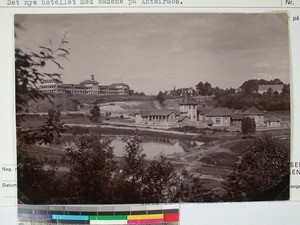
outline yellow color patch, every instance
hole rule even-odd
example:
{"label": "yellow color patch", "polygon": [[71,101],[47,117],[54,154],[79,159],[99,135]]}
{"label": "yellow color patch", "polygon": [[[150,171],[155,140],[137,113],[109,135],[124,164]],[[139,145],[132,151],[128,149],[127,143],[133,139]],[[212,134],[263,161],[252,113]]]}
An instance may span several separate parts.
{"label": "yellow color patch", "polygon": [[164,217],[164,215],[162,214],[151,214],[147,215],[129,215],[127,216],[127,220],[133,220],[148,219],[163,219]]}

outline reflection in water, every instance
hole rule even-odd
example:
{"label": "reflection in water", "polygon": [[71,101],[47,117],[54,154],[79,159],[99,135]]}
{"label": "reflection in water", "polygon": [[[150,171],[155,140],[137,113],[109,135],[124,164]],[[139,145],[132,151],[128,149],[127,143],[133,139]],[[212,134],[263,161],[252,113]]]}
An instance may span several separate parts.
{"label": "reflection in water", "polygon": [[[167,140],[169,141],[148,140],[148,139],[142,141],[141,145],[143,149],[143,153],[147,154],[146,155],[146,159],[152,159],[156,156],[162,153],[165,155],[167,155],[175,153],[179,153],[184,152],[184,148],[180,145],[179,141],[173,141]],[[114,152],[115,156],[119,157],[123,156],[125,152],[124,148],[126,144],[122,142],[121,137],[114,137],[111,144],[114,148]]]}

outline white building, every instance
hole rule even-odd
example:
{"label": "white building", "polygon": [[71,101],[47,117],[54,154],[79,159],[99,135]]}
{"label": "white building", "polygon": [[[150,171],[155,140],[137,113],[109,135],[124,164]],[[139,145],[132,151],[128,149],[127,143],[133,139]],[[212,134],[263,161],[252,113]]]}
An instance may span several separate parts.
{"label": "white building", "polygon": [[194,122],[198,120],[197,113],[197,102],[192,99],[189,94],[186,94],[180,104],[180,113],[189,117],[190,121]]}
{"label": "white building", "polygon": [[266,126],[269,127],[280,127],[281,123],[280,124],[281,120],[281,119],[274,117],[269,117],[271,118],[267,118],[265,121]]}
{"label": "white building", "polygon": [[99,82],[95,81],[94,79],[94,75],[91,75],[91,78],[87,80],[82,81],[80,84],[65,84],[61,81],[57,79],[49,80],[45,80],[39,87],[40,92],[55,94],[68,94],[68,93],[76,95],[129,95],[129,91],[130,89],[129,85],[122,83],[117,83],[109,85],[99,85]]}
{"label": "white building", "polygon": [[212,121],[212,126],[230,126],[230,117],[232,113],[232,111],[226,108],[223,108],[219,107],[212,110],[205,115],[205,119],[208,124],[208,122],[211,123]]}
{"label": "white building", "polygon": [[243,112],[241,114],[254,119],[255,122],[257,127],[263,126],[264,122],[264,113],[259,110],[254,106],[251,107]]}
{"label": "white building", "polygon": [[98,82],[94,80],[94,75],[91,75],[91,79],[89,80],[85,80],[79,84],[83,86],[86,88],[86,93],[90,95],[95,95],[99,94],[99,90],[98,85],[99,87],[98,83],[99,84]]}
{"label": "white building", "polygon": [[278,84],[274,85],[258,85],[258,92],[259,94],[268,93],[266,92],[271,91],[271,93],[274,93],[275,91],[279,94],[282,93],[283,85],[281,84]]}

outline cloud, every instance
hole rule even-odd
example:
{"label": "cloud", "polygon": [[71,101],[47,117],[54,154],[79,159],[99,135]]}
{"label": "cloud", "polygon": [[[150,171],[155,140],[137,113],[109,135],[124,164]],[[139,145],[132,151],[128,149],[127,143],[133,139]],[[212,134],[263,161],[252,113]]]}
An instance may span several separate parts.
{"label": "cloud", "polygon": [[149,14],[112,14],[32,15],[15,15],[16,22],[21,23],[25,30],[18,31],[16,45],[22,48],[37,49],[37,46],[46,44],[50,38],[58,43],[67,30],[70,50],[70,61],[64,63],[64,82],[77,83],[93,74],[100,83],[107,84],[120,81],[130,84],[135,90],[150,93],[156,93],[160,90],[172,89],[174,85],[178,87],[193,86],[200,81],[210,81],[212,85],[224,88],[237,87],[247,79],[259,78],[270,79],[279,78],[285,81],[289,81],[289,69],[288,18],[286,14],[237,14],[187,13]]}

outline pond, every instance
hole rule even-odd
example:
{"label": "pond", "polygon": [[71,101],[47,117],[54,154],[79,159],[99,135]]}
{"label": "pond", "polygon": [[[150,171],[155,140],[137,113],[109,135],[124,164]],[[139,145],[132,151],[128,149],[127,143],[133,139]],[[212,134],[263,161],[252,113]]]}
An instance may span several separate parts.
{"label": "pond", "polygon": [[[175,153],[180,153],[184,152],[184,148],[183,147],[178,140],[161,139],[153,138],[147,138],[142,140],[141,146],[143,149],[143,153],[146,154],[146,159],[150,160],[162,153],[165,155],[169,155]],[[124,148],[126,144],[122,142],[121,137],[117,136],[118,137],[109,137],[112,141],[111,146],[114,147],[114,152],[115,156],[119,157],[123,156],[125,152]]]}

